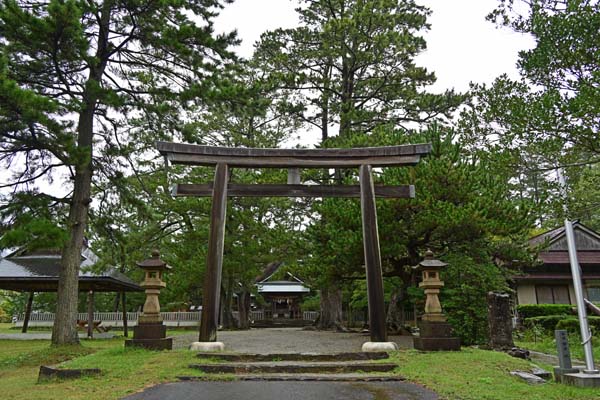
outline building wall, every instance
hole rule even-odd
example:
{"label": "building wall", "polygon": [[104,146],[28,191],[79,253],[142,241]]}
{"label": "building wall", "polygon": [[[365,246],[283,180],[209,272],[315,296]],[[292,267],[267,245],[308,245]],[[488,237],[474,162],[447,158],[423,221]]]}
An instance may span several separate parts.
{"label": "building wall", "polygon": [[534,285],[522,284],[524,285],[519,284],[517,287],[517,298],[518,304],[537,304],[536,298],[535,287]]}
{"label": "building wall", "polygon": [[[537,298],[536,293],[535,284],[521,284],[516,287],[517,294],[517,298],[518,304],[537,304]],[[574,288],[572,284],[569,284],[569,299],[571,304],[575,305],[576,303]]]}
{"label": "building wall", "polygon": [[[570,303],[574,305],[576,305],[576,298],[573,284],[569,284],[569,295]],[[584,296],[586,295],[585,292],[585,288],[584,291]]]}

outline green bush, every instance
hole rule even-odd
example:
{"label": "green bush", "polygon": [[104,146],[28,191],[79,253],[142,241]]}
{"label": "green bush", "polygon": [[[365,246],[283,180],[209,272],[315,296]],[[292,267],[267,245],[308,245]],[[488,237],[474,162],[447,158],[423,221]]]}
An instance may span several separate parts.
{"label": "green bush", "polygon": [[319,311],[320,309],[320,296],[316,295],[317,296],[313,296],[305,298],[301,305],[302,312],[303,311]]}
{"label": "green bush", "polygon": [[[559,329],[563,329],[573,333],[579,333],[579,322],[577,316],[565,315],[551,315],[547,316],[543,316],[527,318],[523,321],[526,328],[531,329],[535,327],[541,328],[546,334],[553,334],[554,330]],[[600,332],[600,317],[588,316],[588,322],[593,332]]]}
{"label": "green bush", "polygon": [[[578,318],[569,318],[567,319],[563,319],[558,322],[555,329],[567,330],[571,333],[575,333],[579,334],[580,332],[579,322]],[[597,333],[600,332],[600,317],[592,316],[588,316],[588,323],[593,333]]]}
{"label": "green bush", "polygon": [[538,316],[524,319],[524,326],[529,329],[533,329],[534,327],[538,327],[542,329],[546,333],[551,333],[555,330],[558,323],[562,320],[569,319],[569,315],[561,314],[563,315],[556,315]]}
{"label": "green bush", "polygon": [[9,315],[5,310],[2,305],[1,303],[0,306],[0,323],[4,323],[11,322],[11,319]]}
{"label": "green bush", "polygon": [[568,315],[573,313],[572,308],[573,310],[574,306],[567,304],[526,304],[517,306],[517,311],[521,320],[525,320],[529,318],[545,316]]}

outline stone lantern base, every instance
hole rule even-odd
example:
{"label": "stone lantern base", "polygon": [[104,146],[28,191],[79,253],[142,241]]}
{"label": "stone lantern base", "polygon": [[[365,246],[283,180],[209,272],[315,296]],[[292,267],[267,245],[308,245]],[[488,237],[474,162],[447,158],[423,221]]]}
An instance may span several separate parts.
{"label": "stone lantern base", "polygon": [[452,337],[452,329],[450,324],[444,321],[421,321],[419,325],[420,335],[421,336],[413,338],[413,344],[415,349],[423,351],[453,351],[460,350],[460,338]]}
{"label": "stone lantern base", "polygon": [[138,323],[138,325],[134,327],[134,338],[130,340],[125,340],[125,347],[140,347],[152,350],[172,350],[173,344],[173,337],[166,337],[166,331],[167,327],[161,323]]}

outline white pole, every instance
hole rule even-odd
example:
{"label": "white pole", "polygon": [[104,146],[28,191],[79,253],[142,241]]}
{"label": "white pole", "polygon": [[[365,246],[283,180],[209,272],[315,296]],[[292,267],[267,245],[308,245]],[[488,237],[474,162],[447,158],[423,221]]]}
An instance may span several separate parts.
{"label": "white pole", "polygon": [[557,169],[559,182],[564,203],[565,219],[564,224],[568,247],[568,251],[575,294],[583,348],[585,357],[586,367],[583,372],[587,374],[599,374],[600,372],[594,366],[593,352],[591,340],[592,336],[588,324],[587,315],[584,300],[581,276],[581,270],[578,261],[575,239],[572,222],[568,219],[567,194],[566,182],[562,170]]}

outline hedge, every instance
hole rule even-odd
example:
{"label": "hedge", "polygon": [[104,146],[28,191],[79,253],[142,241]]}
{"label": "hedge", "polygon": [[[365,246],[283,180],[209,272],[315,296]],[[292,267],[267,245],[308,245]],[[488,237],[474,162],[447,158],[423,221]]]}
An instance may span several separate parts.
{"label": "hedge", "polygon": [[518,305],[517,310],[519,317],[523,320],[534,317],[548,316],[563,315],[568,315],[573,314],[574,305],[566,304],[526,304],[522,305]]}
{"label": "hedge", "polygon": [[[560,329],[567,330],[573,333],[580,333],[579,319],[575,318],[566,319],[560,320],[557,324],[555,329]],[[600,317],[594,316],[588,316],[588,324],[593,333],[596,333],[600,332]]]}
{"label": "hedge", "polygon": [[[548,316],[542,316],[527,318],[524,321],[526,327],[531,329],[535,326],[540,327],[547,333],[552,334],[555,329],[564,329],[574,333],[579,333],[579,322],[577,317],[568,315],[550,315]],[[596,332],[600,332],[600,317],[592,316],[588,316],[588,322],[592,330]]]}
{"label": "hedge", "polygon": [[536,327],[540,327],[541,328],[548,333],[552,333],[556,328],[557,325],[560,321],[571,318],[569,315],[561,314],[563,315],[556,315],[538,316],[524,319],[524,326],[529,329]]}

